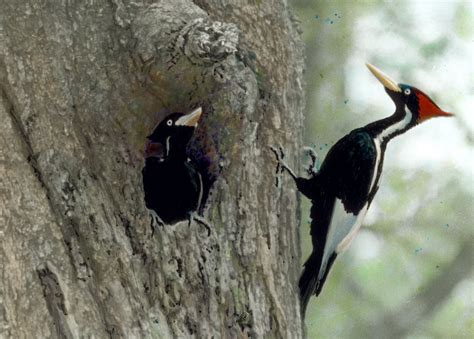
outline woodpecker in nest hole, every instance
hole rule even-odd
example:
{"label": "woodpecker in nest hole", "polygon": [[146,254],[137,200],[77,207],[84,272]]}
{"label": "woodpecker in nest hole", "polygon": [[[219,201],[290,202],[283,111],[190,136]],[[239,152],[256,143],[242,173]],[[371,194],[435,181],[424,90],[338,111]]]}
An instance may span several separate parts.
{"label": "woodpecker in nest hole", "polygon": [[203,193],[203,184],[202,177],[195,164],[187,155],[186,149],[202,114],[202,109],[200,107],[187,114],[176,112],[169,115],[161,121],[147,138],[145,149],[145,166],[142,171],[146,207],[149,209],[153,219],[152,223],[165,224],[173,224],[183,220],[196,220],[206,227],[209,235],[211,230],[206,220],[196,213],[201,208]]}

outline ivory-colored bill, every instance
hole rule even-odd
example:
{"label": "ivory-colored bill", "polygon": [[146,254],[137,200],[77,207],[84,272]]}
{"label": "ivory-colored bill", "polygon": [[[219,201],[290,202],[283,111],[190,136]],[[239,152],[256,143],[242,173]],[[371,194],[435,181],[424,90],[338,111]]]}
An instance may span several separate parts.
{"label": "ivory-colored bill", "polygon": [[395,81],[394,81],[380,70],[374,66],[368,63],[366,63],[366,65],[375,77],[387,88],[392,91],[399,92],[401,92],[401,88],[399,87]]}
{"label": "ivory-colored bill", "polygon": [[175,125],[177,126],[181,126],[196,127],[202,113],[202,109],[203,108],[199,107],[198,108],[176,120]]}

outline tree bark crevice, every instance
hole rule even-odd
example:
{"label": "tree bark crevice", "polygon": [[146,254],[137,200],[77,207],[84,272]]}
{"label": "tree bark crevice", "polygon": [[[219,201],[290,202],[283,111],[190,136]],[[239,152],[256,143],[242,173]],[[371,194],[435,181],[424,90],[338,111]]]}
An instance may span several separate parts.
{"label": "tree bark crevice", "polygon": [[66,320],[68,313],[65,301],[65,298],[56,274],[46,265],[42,268],[38,268],[37,273],[43,287],[43,291],[49,313],[54,320],[53,321],[56,326],[56,331],[61,338],[73,338],[72,333]]}

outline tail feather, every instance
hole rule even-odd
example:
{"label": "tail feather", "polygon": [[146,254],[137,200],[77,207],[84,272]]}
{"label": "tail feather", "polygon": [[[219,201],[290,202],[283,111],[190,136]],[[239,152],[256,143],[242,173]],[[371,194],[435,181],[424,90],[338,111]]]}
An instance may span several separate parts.
{"label": "tail feather", "polygon": [[299,281],[301,312],[303,319],[305,314],[308,303],[312,295],[317,291],[319,283],[318,280],[319,271],[322,257],[317,253],[313,251],[313,252],[304,265],[304,268],[299,280]]}
{"label": "tail feather", "polygon": [[299,281],[300,297],[301,313],[303,318],[304,318],[307,306],[311,297],[317,289],[317,277],[312,270],[307,267],[305,267],[303,271]]}
{"label": "tail feather", "polygon": [[299,281],[301,311],[303,319],[304,318],[307,306],[312,295],[318,296],[320,294],[331,267],[338,254],[333,253],[325,266],[324,271],[320,272],[321,268],[322,256],[314,251],[313,252],[304,265],[304,268]]}
{"label": "tail feather", "polygon": [[318,285],[315,293],[317,297],[320,294],[325,282],[327,277],[334,262],[337,256],[337,253],[335,252],[334,251],[328,260],[328,261],[325,267],[324,272],[321,272],[322,274],[318,281]]}

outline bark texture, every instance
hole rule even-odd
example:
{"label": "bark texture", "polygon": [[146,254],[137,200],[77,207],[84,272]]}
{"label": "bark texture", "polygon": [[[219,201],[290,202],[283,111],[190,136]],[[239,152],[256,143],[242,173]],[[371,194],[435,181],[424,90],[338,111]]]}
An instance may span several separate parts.
{"label": "bark texture", "polygon": [[[223,337],[302,337],[296,282],[299,272],[298,201],[294,186],[284,183],[285,190],[275,188],[275,160],[268,146],[282,144],[291,156],[287,161],[296,167],[303,119],[302,46],[285,1],[169,0],[155,1],[4,1],[0,13],[0,118],[3,126],[0,136],[0,269],[0,337],[30,338],[129,337]],[[213,226],[210,236],[200,224],[184,222],[158,229],[151,237],[150,219],[144,206],[141,179],[144,138],[169,111],[184,111],[201,104],[205,112],[190,149],[206,151],[208,178],[213,184],[204,215]]]}

